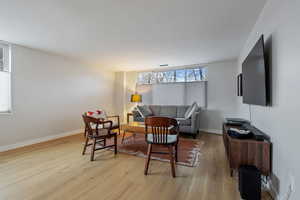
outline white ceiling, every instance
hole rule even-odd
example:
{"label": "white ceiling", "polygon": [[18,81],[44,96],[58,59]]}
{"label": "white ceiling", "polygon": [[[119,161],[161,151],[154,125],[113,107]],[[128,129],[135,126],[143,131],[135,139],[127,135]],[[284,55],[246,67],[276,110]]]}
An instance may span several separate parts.
{"label": "white ceiling", "polygon": [[141,70],[156,67],[160,64],[167,63],[171,66],[175,66],[199,63],[203,63],[236,58],[266,1],[266,0],[137,0],[26,0],[0,0],[0,40],[2,40],[67,56],[114,70]]}

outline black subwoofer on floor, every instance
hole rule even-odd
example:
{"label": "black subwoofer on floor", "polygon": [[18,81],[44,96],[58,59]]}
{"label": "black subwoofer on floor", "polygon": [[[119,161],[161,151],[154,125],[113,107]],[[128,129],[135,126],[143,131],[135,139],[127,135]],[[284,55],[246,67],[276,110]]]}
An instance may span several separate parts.
{"label": "black subwoofer on floor", "polygon": [[259,170],[254,166],[241,166],[239,169],[239,189],[241,197],[246,200],[260,200],[261,198],[261,174]]}

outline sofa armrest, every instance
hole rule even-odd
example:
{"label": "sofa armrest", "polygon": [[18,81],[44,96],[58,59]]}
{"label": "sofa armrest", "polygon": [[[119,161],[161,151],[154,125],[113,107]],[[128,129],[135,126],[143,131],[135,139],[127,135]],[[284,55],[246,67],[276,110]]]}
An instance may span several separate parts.
{"label": "sofa armrest", "polygon": [[200,126],[200,112],[194,112],[191,117],[191,126],[193,127],[191,127],[194,133],[195,131],[195,133],[199,130]]}

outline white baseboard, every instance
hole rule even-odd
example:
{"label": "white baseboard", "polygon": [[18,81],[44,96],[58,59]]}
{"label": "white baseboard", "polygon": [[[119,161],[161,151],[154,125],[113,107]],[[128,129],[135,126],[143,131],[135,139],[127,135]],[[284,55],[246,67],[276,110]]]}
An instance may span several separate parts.
{"label": "white baseboard", "polygon": [[200,129],[200,131],[211,133],[218,134],[222,134],[223,131],[218,129]]}
{"label": "white baseboard", "polygon": [[6,151],[22,147],[27,146],[34,144],[35,144],[52,140],[64,137],[81,133],[85,130],[82,129],[79,129],[75,130],[59,134],[46,136],[45,137],[28,140],[21,142],[4,146],[0,146],[0,152]]}

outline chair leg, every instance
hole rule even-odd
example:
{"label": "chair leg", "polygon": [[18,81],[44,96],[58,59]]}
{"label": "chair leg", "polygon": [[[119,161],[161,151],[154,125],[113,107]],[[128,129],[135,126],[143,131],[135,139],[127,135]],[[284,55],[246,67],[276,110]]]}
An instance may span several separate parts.
{"label": "chair leg", "polygon": [[117,134],[115,134],[114,137],[114,146],[115,144],[114,148],[115,146],[114,150],[115,156],[117,153]]}
{"label": "chair leg", "polygon": [[106,138],[104,138],[103,142],[104,148],[106,145]]}
{"label": "chair leg", "polygon": [[178,144],[175,144],[175,161],[178,162]]}
{"label": "chair leg", "polygon": [[96,143],[96,139],[94,137],[92,146],[91,151],[91,156],[90,160],[93,161],[94,161],[94,155]]}
{"label": "chair leg", "polygon": [[121,135],[121,129],[119,127],[118,131],[118,135]]}
{"label": "chair leg", "polygon": [[175,173],[175,166],[173,152],[173,147],[172,146],[168,146],[169,151],[170,161],[171,166],[172,176],[175,177],[176,176]]}
{"label": "chair leg", "polygon": [[86,150],[86,148],[88,144],[89,138],[87,136],[86,139],[83,150],[82,155],[84,155]]}
{"label": "chair leg", "polygon": [[85,139],[87,136],[87,128],[85,126],[84,135]]}
{"label": "chair leg", "polygon": [[145,167],[144,174],[147,175],[148,174],[148,170],[151,157],[152,148],[152,144],[148,144],[148,149],[146,162]]}
{"label": "chair leg", "polygon": [[133,143],[135,143],[136,135],[136,133],[133,133]]}
{"label": "chair leg", "polygon": [[122,144],[123,144],[126,132],[124,129],[122,140]]}

